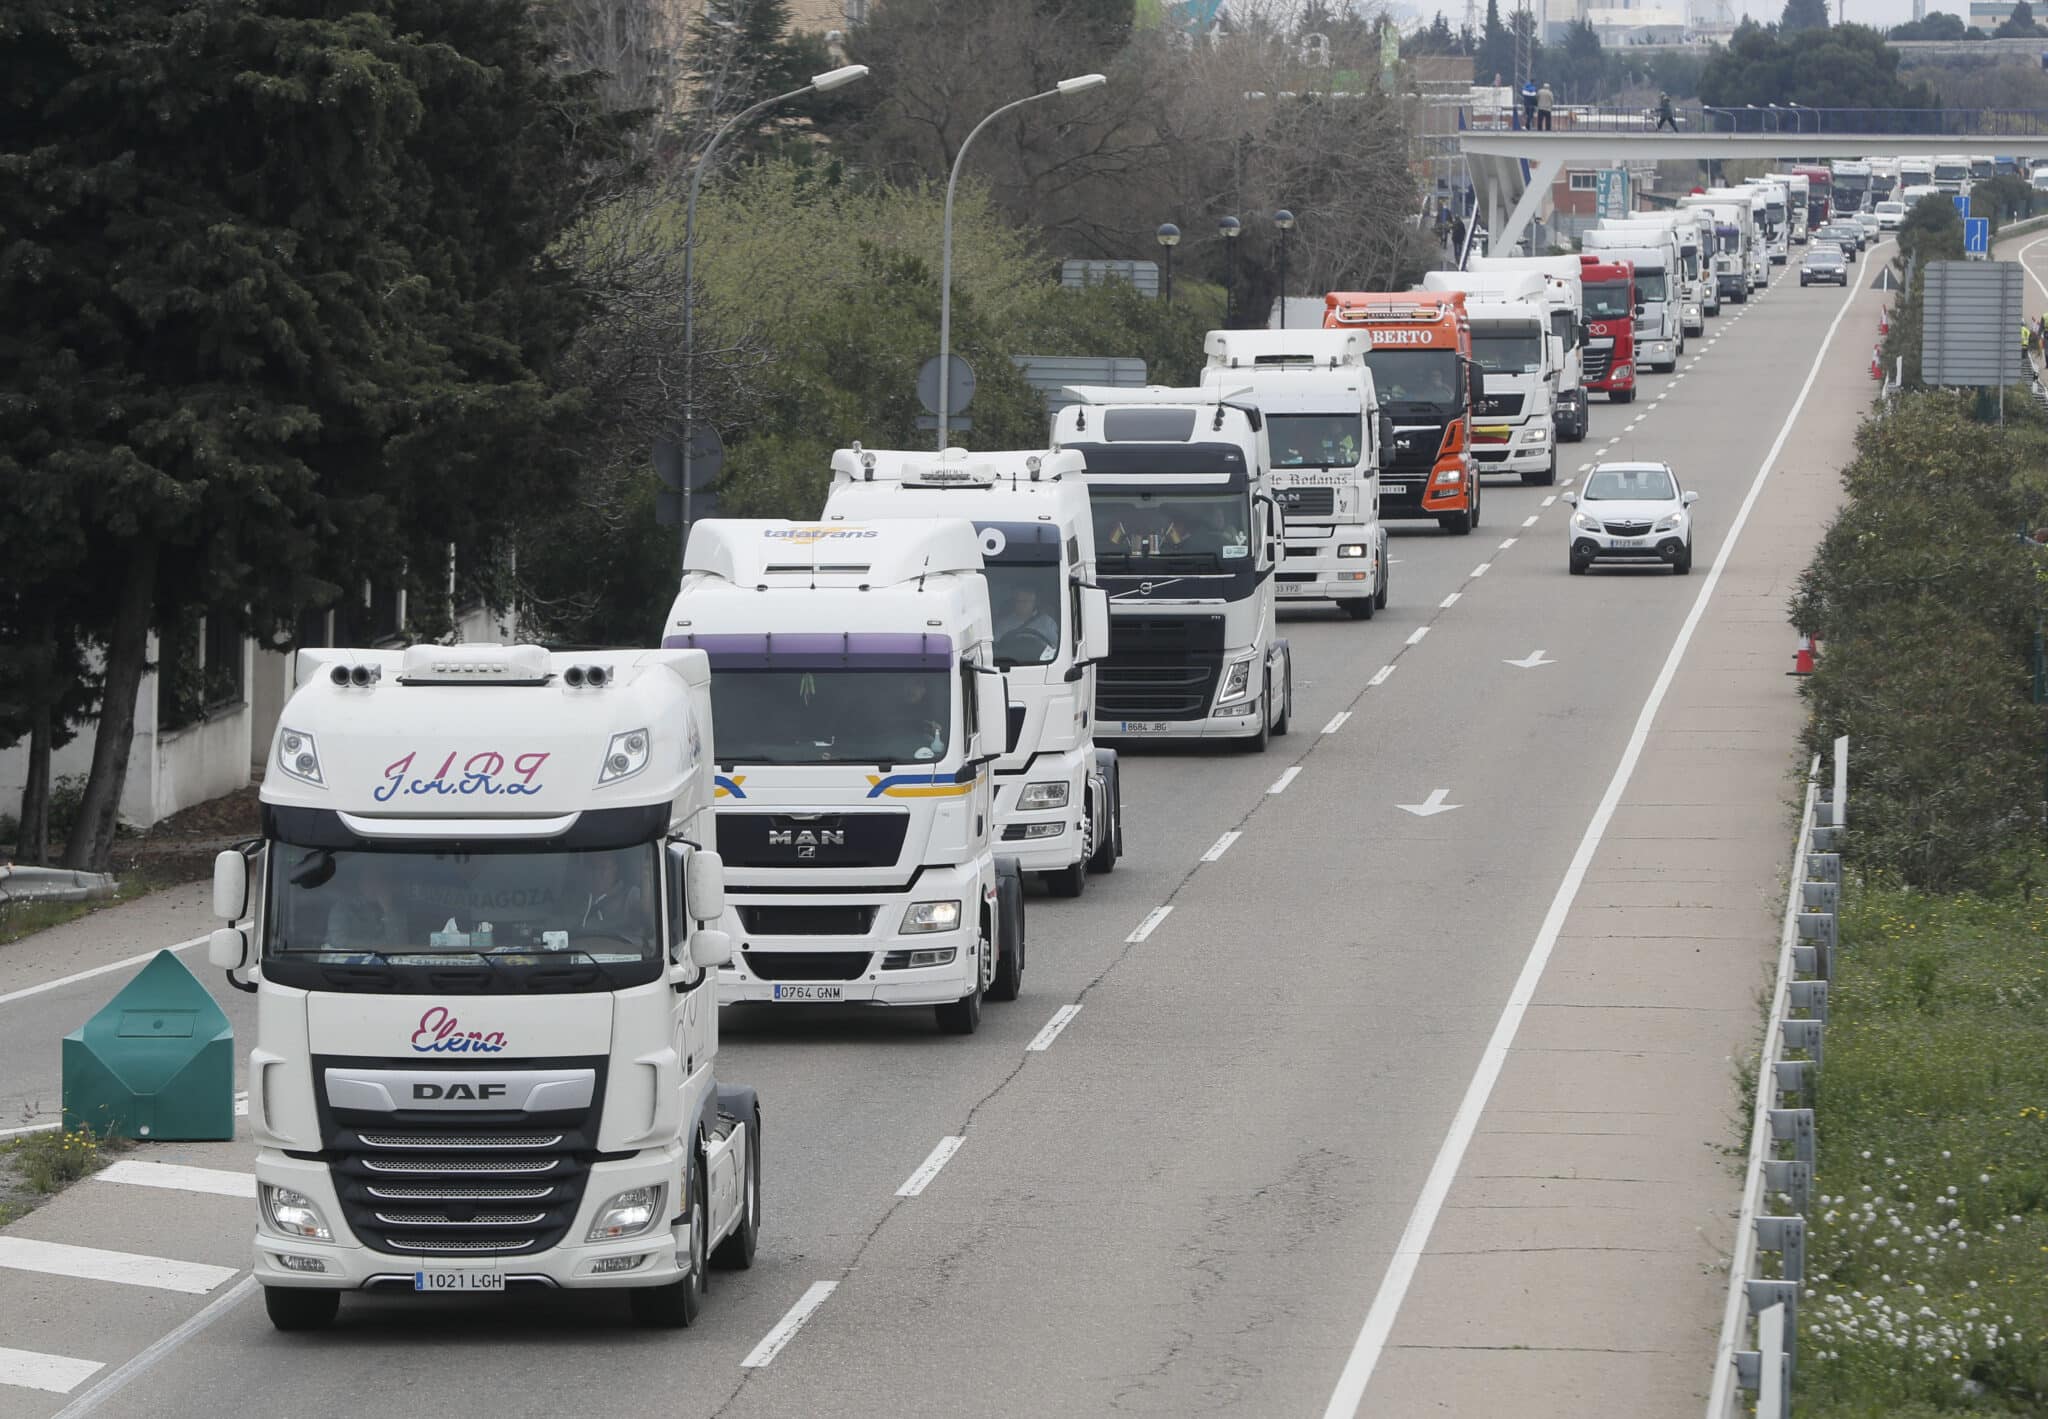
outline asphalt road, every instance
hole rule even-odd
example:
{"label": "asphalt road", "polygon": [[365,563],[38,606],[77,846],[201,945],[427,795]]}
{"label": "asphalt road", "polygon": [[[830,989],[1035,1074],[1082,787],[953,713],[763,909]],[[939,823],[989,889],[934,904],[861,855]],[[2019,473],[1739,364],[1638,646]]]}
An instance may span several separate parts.
{"label": "asphalt road", "polygon": [[[1,1376],[7,1347],[106,1358],[107,1370],[69,1394],[0,1386],[0,1415],[121,1415],[607,1412],[705,1416],[1321,1413],[1503,1003],[1699,584],[1656,569],[1567,577],[1562,491],[1490,481],[1479,531],[1455,538],[1424,524],[1393,524],[1392,606],[1369,624],[1314,610],[1284,617],[1297,665],[1294,731],[1262,756],[1132,749],[1125,756],[1127,858],[1076,902],[1032,896],[1024,997],[988,1010],[974,1038],[938,1037],[928,1013],[727,1011],[720,1075],[757,1086],[766,1105],[765,1236],[753,1271],[717,1279],[704,1320],[681,1335],[636,1332],[616,1297],[571,1292],[482,1306],[352,1298],[331,1334],[274,1334],[252,1294],[223,1286],[198,1299],[72,1279],[0,1280]],[[1675,376],[1650,375],[1634,405],[1595,404],[1589,440],[1562,449],[1561,478],[1599,457],[1669,457],[1697,490],[1697,557],[1710,562],[1844,296],[1778,275],[1768,296],[1712,321]],[[7,1234],[55,1234],[107,1248],[245,1266],[249,1204],[235,1198],[88,1185]],[[57,1038],[107,997],[114,975],[10,1001],[0,981],[0,1093],[10,1105],[50,1095]],[[837,1286],[767,1364],[743,1364],[817,1282]],[[920,1194],[897,1193],[945,1138],[965,1140]],[[1027,1048],[1061,1009],[1081,1006],[1045,1049]],[[138,1352],[148,1367],[93,1388]],[[223,993],[240,1030],[252,1029],[241,997]],[[206,1324],[147,1350],[195,1314]],[[1440,789],[1446,812],[1414,815]]]}

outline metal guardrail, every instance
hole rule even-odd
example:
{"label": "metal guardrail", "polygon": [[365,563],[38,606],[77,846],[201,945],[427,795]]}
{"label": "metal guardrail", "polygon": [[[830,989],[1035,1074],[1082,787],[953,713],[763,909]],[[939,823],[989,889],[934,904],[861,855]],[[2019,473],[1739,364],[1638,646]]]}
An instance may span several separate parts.
{"label": "metal guardrail", "polygon": [[111,897],[116,889],[115,879],[111,875],[65,869],[0,863],[0,904],[21,900],[73,902]]}
{"label": "metal guardrail", "polygon": [[[1680,133],[1809,134],[1891,134],[1989,140],[2000,137],[2048,137],[2048,109],[1815,108],[1802,105],[1720,105],[1674,104],[1673,122]],[[1571,105],[1552,109],[1552,129],[1561,132],[1652,132],[1659,126],[1657,106]],[[1527,130],[1523,107],[1474,107],[1469,118],[1473,129],[1481,131]]]}
{"label": "metal guardrail", "polygon": [[[1760,1419],[1789,1419],[1791,1385],[1795,1367],[1798,1299],[1805,1277],[1806,1212],[1811,1200],[1815,1154],[1814,1085],[1821,1066],[1832,962],[1838,943],[1841,867],[1838,842],[1846,816],[1847,739],[1835,741],[1831,799],[1820,798],[1820,756],[1812,761],[1794,856],[1771,1008],[1761,1051],[1749,1155],[1706,1419],[1733,1419],[1753,1413]],[[1763,1252],[1778,1256],[1774,1275],[1756,1275]]]}

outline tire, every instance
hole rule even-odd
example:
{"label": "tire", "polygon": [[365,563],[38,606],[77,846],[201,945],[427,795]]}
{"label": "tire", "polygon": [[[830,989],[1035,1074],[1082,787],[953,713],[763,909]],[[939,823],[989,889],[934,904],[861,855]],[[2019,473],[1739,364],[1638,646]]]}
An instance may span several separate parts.
{"label": "tire", "polygon": [[1376,610],[1386,610],[1389,601],[1390,551],[1390,540],[1382,529],[1379,557],[1379,569],[1378,584],[1372,600]]}
{"label": "tire", "polygon": [[1263,754],[1268,749],[1271,735],[1270,700],[1272,689],[1269,672],[1264,679],[1264,698],[1258,728],[1254,735],[1239,742],[1243,751],[1249,754]]}
{"label": "tire", "polygon": [[1287,736],[1291,727],[1292,696],[1291,689],[1291,659],[1284,676],[1279,705],[1279,713],[1273,723],[1272,734],[1274,738]]}
{"label": "tire", "polygon": [[1088,870],[1093,873],[1106,874],[1114,870],[1116,862],[1122,851],[1120,781],[1116,771],[1105,772],[1104,796],[1107,820],[1096,834],[1093,854],[1088,861]]}
{"label": "tire", "polygon": [[1371,621],[1378,609],[1376,595],[1359,598],[1349,599],[1338,603],[1346,615],[1354,619]]}
{"label": "tire", "polygon": [[651,1329],[683,1329],[693,1324],[701,1313],[708,1283],[708,1211],[705,1201],[703,1170],[700,1162],[693,1172],[689,1229],[692,1266],[690,1276],[662,1286],[632,1289],[628,1294],[633,1318],[641,1327]]}
{"label": "tire", "polygon": [[[1018,999],[1026,963],[1026,919],[1021,872],[1000,859],[997,866],[998,880],[996,958],[993,976],[985,994],[989,1000],[1005,1002]],[[1085,867],[1078,862],[1073,869],[1078,877],[1085,875]]]}
{"label": "tire", "polygon": [[748,1122],[747,1175],[744,1205],[740,1224],[717,1248],[710,1257],[710,1265],[716,1269],[737,1271],[751,1269],[758,1245],[761,1210],[761,1115],[757,1106]]}
{"label": "tire", "polygon": [[955,1001],[939,1004],[934,1007],[937,1024],[942,1034],[971,1035],[977,1030],[981,1018],[984,987],[991,970],[990,955],[995,947],[985,933],[977,942],[976,950],[982,957],[974,987],[969,995]]}
{"label": "tire", "polygon": [[1085,889],[1088,864],[1091,858],[1084,857],[1065,868],[1037,873],[1051,896],[1064,899],[1080,898]]}
{"label": "tire", "polygon": [[282,1332],[307,1332],[325,1329],[334,1321],[339,1311],[340,1291],[289,1287],[263,1286],[266,1312],[274,1328]]}
{"label": "tire", "polygon": [[1555,484],[1557,470],[1556,453],[1553,449],[1547,469],[1539,472],[1526,472],[1522,474],[1522,481],[1525,485],[1548,486]]}
{"label": "tire", "polygon": [[1610,397],[1612,403],[1625,404],[1632,403],[1636,392],[1633,387],[1626,390],[1618,390],[1613,392]]}
{"label": "tire", "polygon": [[1568,560],[1568,570],[1570,575],[1577,576],[1585,575],[1591,563],[1586,559],[1576,556],[1571,556]]}
{"label": "tire", "polygon": [[1440,515],[1438,519],[1440,526],[1446,533],[1459,536],[1467,535],[1473,530],[1474,522],[1472,514],[1469,510],[1457,513]]}
{"label": "tire", "polygon": [[1689,574],[1692,569],[1693,561],[1693,551],[1689,541],[1673,561],[1672,568],[1675,575],[1683,576]]}

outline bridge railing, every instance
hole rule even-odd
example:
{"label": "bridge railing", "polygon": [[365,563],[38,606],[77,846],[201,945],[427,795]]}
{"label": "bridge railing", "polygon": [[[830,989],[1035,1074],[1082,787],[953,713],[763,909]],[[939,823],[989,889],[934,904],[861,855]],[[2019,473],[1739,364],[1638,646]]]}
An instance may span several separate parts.
{"label": "bridge railing", "polygon": [[[2048,137],[2048,110],[1984,108],[1815,108],[1802,105],[1727,106],[1695,104],[1674,105],[1669,125],[1661,125],[1658,106],[1576,105],[1553,107],[1550,127],[1558,132],[1651,133],[1663,126],[1688,134],[1706,133],[1807,135],[1884,134],[1955,137],[1960,140],[1990,140],[2002,137]],[[1530,127],[1525,105],[1472,109],[1469,118],[1472,129],[1480,131],[1524,130]]]}

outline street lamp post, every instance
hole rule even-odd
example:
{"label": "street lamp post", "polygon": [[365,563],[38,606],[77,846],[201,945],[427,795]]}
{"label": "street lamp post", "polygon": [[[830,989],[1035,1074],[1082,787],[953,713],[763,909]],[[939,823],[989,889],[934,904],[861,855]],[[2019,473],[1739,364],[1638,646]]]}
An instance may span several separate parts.
{"label": "street lamp post", "polygon": [[1177,225],[1169,222],[1160,225],[1156,232],[1156,238],[1163,251],[1164,262],[1163,273],[1163,300],[1170,306],[1172,298],[1172,261],[1174,249],[1181,241],[1181,232]]}
{"label": "street lamp post", "polygon": [[694,216],[705,172],[718,145],[735,127],[773,107],[812,93],[827,92],[859,80],[869,73],[868,65],[848,65],[816,75],[806,85],[762,101],[733,116],[715,132],[694,165],[687,198],[684,240],[684,318],[685,398],[679,557],[686,549],[689,530],[694,434]]}
{"label": "street lamp post", "polygon": [[1230,329],[1234,303],[1234,286],[1235,244],[1242,230],[1240,220],[1233,216],[1224,216],[1218,220],[1218,231],[1225,244],[1225,271],[1226,305],[1224,315],[1224,326]]}
{"label": "street lamp post", "polygon": [[1282,208],[1275,212],[1274,221],[1279,233],[1278,269],[1280,322],[1278,327],[1284,330],[1287,326],[1287,315],[1285,303],[1287,297],[1286,264],[1288,235],[1295,225],[1296,218],[1291,210]]}
{"label": "street lamp post", "polygon": [[1005,104],[985,116],[967,135],[956,154],[946,192],[942,230],[941,323],[938,377],[938,451],[946,450],[950,429],[950,285],[952,258],[952,239],[955,192],[966,154],[976,136],[995,119],[1027,104],[1044,99],[1071,95],[1099,87],[1107,81],[1099,72],[1059,80],[1053,88]]}

